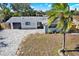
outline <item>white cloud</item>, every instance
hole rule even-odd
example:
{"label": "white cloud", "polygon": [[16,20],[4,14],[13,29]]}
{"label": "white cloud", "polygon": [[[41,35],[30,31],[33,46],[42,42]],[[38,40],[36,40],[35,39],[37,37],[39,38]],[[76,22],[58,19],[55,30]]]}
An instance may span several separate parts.
{"label": "white cloud", "polygon": [[50,9],[51,5],[51,4],[49,4],[48,6]]}
{"label": "white cloud", "polygon": [[31,8],[34,8],[34,6],[31,6]]}
{"label": "white cloud", "polygon": [[74,10],[76,7],[79,11],[79,4],[75,4],[75,5],[70,6],[70,10]]}
{"label": "white cloud", "polygon": [[74,7],[70,7],[70,10],[75,10],[75,8]]}
{"label": "white cloud", "polygon": [[15,11],[11,9],[11,12],[15,12]]}

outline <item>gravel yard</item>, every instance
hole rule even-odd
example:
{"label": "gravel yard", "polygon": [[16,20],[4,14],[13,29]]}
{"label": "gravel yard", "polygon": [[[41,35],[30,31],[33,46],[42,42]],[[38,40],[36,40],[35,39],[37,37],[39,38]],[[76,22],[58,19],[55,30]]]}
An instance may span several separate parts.
{"label": "gravel yard", "polygon": [[41,29],[36,30],[38,29],[34,30],[36,29],[30,30],[16,30],[18,29],[14,30],[12,29],[10,30],[4,30],[0,31],[0,56],[16,56],[16,51],[18,47],[21,42],[23,37],[29,34],[40,33],[44,33],[44,31],[45,30]]}

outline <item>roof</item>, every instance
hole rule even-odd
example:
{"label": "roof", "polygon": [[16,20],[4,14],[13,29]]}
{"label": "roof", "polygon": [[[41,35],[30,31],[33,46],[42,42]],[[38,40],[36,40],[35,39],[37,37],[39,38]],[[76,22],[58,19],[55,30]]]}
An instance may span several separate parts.
{"label": "roof", "polygon": [[[46,16],[28,16],[24,17],[25,16],[21,17],[12,17],[6,22],[20,22],[33,21],[42,21],[43,23],[47,23],[48,17]],[[78,16],[73,16],[73,20],[74,18],[73,23],[75,24],[79,24],[78,20],[79,22],[79,16],[77,15]],[[55,24],[60,20],[58,18],[54,23],[53,23],[50,25]]]}
{"label": "roof", "polygon": [[22,22],[35,20],[36,22],[36,20],[40,21],[44,21],[45,19],[45,21],[49,18],[45,16],[41,17],[40,15],[40,17],[34,16],[36,17],[30,16],[31,17],[26,16],[28,17],[12,17],[6,22]]}

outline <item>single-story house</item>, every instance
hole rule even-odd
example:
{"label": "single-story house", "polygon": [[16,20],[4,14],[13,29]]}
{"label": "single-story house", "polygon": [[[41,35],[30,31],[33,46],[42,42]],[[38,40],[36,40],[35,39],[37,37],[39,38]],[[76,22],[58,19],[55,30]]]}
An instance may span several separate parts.
{"label": "single-story house", "polygon": [[[43,25],[46,24],[47,24],[48,17],[46,16],[28,16],[30,17],[27,16],[25,17],[12,17],[5,23],[9,23],[12,30],[13,29],[43,29],[45,27],[46,30],[48,28]],[[58,22],[60,19],[58,17],[57,20],[56,20],[49,26],[48,30],[45,31],[49,31],[50,30],[52,32],[57,32],[58,30],[57,31],[56,26]],[[75,16],[74,18],[73,16],[73,24],[77,26],[79,29],[78,25],[79,27],[79,16]]]}
{"label": "single-story house", "polygon": [[30,17],[26,16],[27,17],[12,17],[5,23],[9,23],[11,26],[10,25],[11,29],[43,29],[44,28],[44,24],[48,22],[47,21],[48,17],[44,16],[43,17],[41,16],[37,17],[39,16],[32,17],[34,16],[28,16]]}

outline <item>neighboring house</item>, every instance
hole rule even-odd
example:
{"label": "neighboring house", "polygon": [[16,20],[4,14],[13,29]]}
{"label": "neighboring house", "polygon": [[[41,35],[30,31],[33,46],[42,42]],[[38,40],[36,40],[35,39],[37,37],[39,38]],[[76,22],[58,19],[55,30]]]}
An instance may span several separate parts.
{"label": "neighboring house", "polygon": [[28,16],[24,17],[12,17],[5,23],[10,23],[11,27],[11,29],[43,29],[44,27],[44,23],[48,23],[47,22],[48,17],[42,16],[44,17],[36,17],[38,16],[32,17],[33,16],[27,17]]}
{"label": "neighboring house", "polygon": [[77,29],[79,29],[79,16],[78,15],[73,17],[74,18],[73,22]]}
{"label": "neighboring house", "polygon": [[72,33],[72,32],[75,33],[79,33],[79,16],[77,15],[75,16],[73,16],[73,23],[71,28],[69,32]]}

